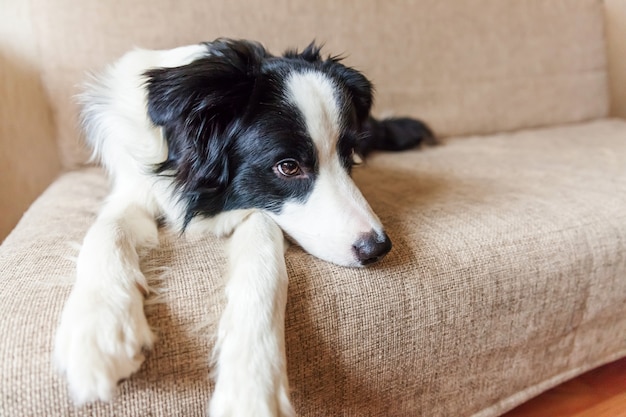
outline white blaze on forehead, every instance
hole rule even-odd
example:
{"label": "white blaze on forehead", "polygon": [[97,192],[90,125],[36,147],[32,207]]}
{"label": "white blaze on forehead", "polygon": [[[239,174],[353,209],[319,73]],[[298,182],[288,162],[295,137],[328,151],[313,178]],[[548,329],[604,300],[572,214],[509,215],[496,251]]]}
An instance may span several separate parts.
{"label": "white blaze on forehead", "polygon": [[340,107],[336,95],[336,87],[331,79],[322,73],[313,71],[293,72],[286,81],[287,97],[293,104],[297,106],[304,118],[308,134],[309,134],[318,150],[320,159],[325,159],[334,153],[340,129]]}
{"label": "white blaze on forehead", "polygon": [[304,120],[307,133],[311,138],[317,151],[319,164],[314,187],[306,201],[293,200],[285,202],[280,213],[269,213],[279,226],[310,253],[328,261],[347,266],[361,266],[355,254],[354,245],[364,235],[373,231],[381,235],[383,228],[380,221],[347,173],[337,153],[337,144],[341,128],[341,104],[338,86],[325,74],[310,70],[292,73],[287,79],[285,97],[292,104],[298,108]]}

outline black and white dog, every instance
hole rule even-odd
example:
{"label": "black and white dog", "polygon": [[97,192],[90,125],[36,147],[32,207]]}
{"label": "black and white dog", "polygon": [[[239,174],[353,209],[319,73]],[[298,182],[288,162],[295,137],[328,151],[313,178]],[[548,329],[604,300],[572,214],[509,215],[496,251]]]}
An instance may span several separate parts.
{"label": "black and white dog", "polygon": [[421,122],[409,119],[374,120],[369,114],[372,103],[372,85],[361,73],[342,64],[338,57],[323,58],[313,43],[302,52],[290,51],[275,57],[258,43],[220,39],[213,42],[160,51],[132,50],[95,80],[82,96],[83,119],[89,143],[112,178],[112,192],[86,236],[77,263],[77,279],[63,312],[55,341],[55,362],[65,374],[75,403],[112,399],[118,382],[138,370],[144,358],[142,352],[156,341],[144,315],[143,300],[149,289],[139,265],[138,250],[158,245],[157,224],[161,219],[181,231],[192,229],[229,237],[227,303],[220,322],[215,352],[216,384],[209,407],[210,416],[292,416],[287,378],[284,339],[284,316],[288,281],[284,258],[284,232],[307,251],[321,259],[353,268],[376,262],[392,248],[380,222],[349,176],[355,157],[376,149],[405,149],[432,138],[430,130]]}

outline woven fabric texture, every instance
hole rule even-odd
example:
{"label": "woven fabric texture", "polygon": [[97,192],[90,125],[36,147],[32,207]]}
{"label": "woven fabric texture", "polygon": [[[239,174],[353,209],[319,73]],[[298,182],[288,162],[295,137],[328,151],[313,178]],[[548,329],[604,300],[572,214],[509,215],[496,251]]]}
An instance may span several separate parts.
{"label": "woven fabric texture", "polygon": [[[286,255],[290,279],[286,329],[288,364],[293,400],[299,416],[476,416],[493,417],[567,378],[626,353],[626,121],[608,120],[578,125],[491,136],[454,139],[439,147],[397,154],[377,154],[355,173],[356,180],[382,220],[395,246],[384,262],[367,269],[347,269],[325,263],[292,246]],[[0,249],[0,414],[4,416],[203,416],[211,392],[209,360],[212,338],[224,300],[224,241],[211,237],[180,238],[163,230],[160,248],[144,255],[144,271],[161,296],[146,307],[148,319],[160,338],[140,372],[120,385],[120,395],[111,403],[75,408],[70,405],[63,379],[52,370],[51,359],[53,333],[74,275],[75,242],[81,241],[107,191],[107,182],[97,168],[66,173],[36,202]]]}
{"label": "woven fabric texture", "polygon": [[606,116],[608,111],[606,47],[604,39],[602,0],[531,0],[512,2],[497,0],[418,0],[409,2],[401,0],[317,0],[264,0],[259,2],[210,0],[159,0],[127,2],[122,0],[83,0],[78,6],[75,0],[27,0],[30,5],[37,61],[53,107],[62,157],[65,167],[76,167],[85,161],[86,152],[79,145],[74,98],[87,71],[98,71],[133,47],[169,48],[224,36],[260,40],[277,54],[289,47],[304,47],[314,38],[325,44],[329,53],[347,55],[346,62],[364,71],[378,87],[376,112],[417,115],[428,121],[440,135],[448,136],[495,132],[587,120]]}

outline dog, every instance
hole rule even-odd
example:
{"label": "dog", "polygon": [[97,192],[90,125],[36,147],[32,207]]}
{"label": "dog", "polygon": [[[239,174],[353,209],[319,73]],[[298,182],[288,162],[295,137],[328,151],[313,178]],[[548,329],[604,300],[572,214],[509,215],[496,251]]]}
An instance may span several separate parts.
{"label": "dog", "polygon": [[302,51],[290,50],[276,57],[256,41],[220,39],[211,42],[165,50],[132,50],[94,79],[80,97],[83,124],[89,145],[112,179],[111,192],[85,238],[77,261],[77,278],[62,313],[55,340],[54,361],[67,378],[70,394],[76,404],[113,399],[118,381],[137,371],[155,340],[143,310],[144,297],[151,291],[140,268],[138,250],[157,246],[160,222],[181,232],[191,229],[229,237],[227,303],[219,324],[214,357],[217,381],[209,405],[210,416],[294,416],[290,402],[284,343],[284,319],[288,278],[284,259],[285,235],[315,257],[346,267],[362,267],[378,261],[393,247],[380,221],[349,176],[357,160],[378,149],[403,150],[435,139],[430,129],[421,121],[408,118],[377,120],[370,115],[373,99],[373,85],[362,73],[343,64],[339,56],[322,57],[320,47],[312,43]]}

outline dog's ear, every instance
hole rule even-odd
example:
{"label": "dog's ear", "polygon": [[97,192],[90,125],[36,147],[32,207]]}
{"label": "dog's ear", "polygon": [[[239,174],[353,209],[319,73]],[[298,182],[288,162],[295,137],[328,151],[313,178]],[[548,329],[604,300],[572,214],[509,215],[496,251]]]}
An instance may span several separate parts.
{"label": "dog's ear", "polygon": [[167,127],[171,124],[181,122],[190,123],[197,119],[212,123],[214,128],[224,127],[237,114],[244,108],[251,94],[260,64],[263,58],[269,56],[268,52],[259,44],[252,42],[220,39],[207,44],[207,56],[197,59],[186,65],[170,68],[158,68],[150,70],[145,73],[146,80],[148,113],[152,122],[159,126]]}
{"label": "dog's ear", "polygon": [[184,221],[186,226],[193,217],[199,214],[213,215],[223,209],[224,193],[230,181],[229,159],[228,155],[238,118],[243,116],[254,89],[255,82],[263,59],[270,54],[259,44],[246,41],[219,40],[207,44],[207,55],[180,67],[152,69],[146,72],[147,107],[148,115],[155,125],[162,127],[168,147],[167,160],[155,167],[156,172],[174,177],[176,187],[187,204],[187,211]]}
{"label": "dog's ear", "polygon": [[343,85],[351,96],[354,107],[357,122],[361,127],[367,121],[370,113],[373,102],[373,85],[361,72],[337,62],[334,71],[336,77]]}
{"label": "dog's ear", "polygon": [[310,63],[319,62],[319,63],[323,62],[321,54],[322,45],[317,45],[315,41],[312,41],[301,53],[296,49],[289,49],[284,52],[283,56],[286,58],[303,60]]}

